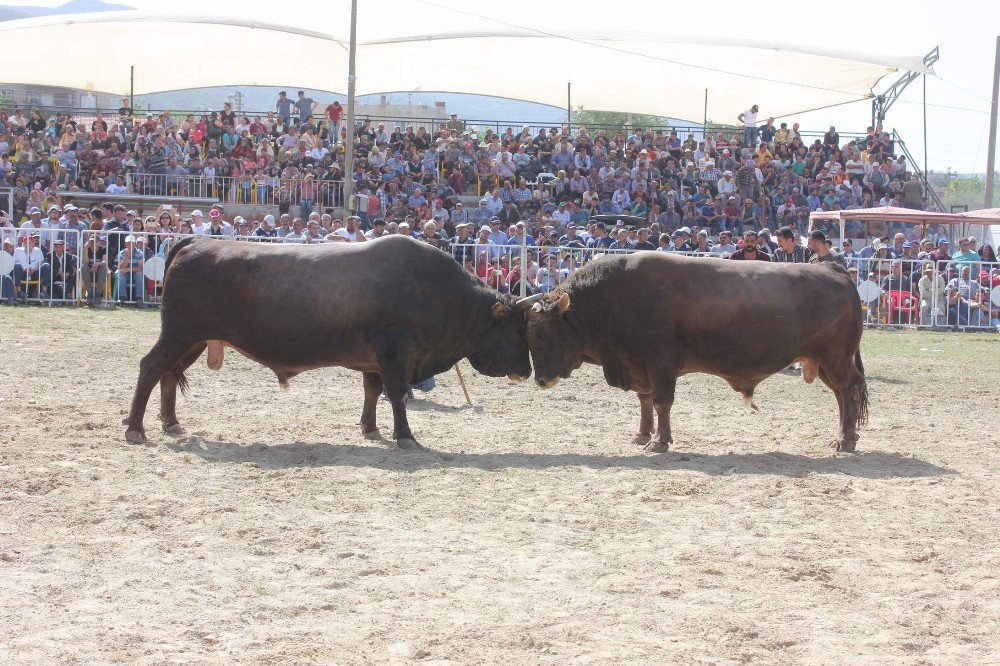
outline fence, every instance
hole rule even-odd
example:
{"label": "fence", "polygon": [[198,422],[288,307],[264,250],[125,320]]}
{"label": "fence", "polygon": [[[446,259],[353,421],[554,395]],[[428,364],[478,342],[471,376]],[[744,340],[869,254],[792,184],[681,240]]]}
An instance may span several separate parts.
{"label": "fence", "polygon": [[295,206],[307,201],[309,207],[330,208],[342,206],[343,198],[343,180],[317,180],[310,182],[303,178],[290,179],[258,174],[246,174],[236,177],[205,175],[188,175],[129,173],[126,177],[125,185],[132,194],[159,196],[165,195],[213,198],[223,203],[274,206],[286,203]]}
{"label": "fence", "polygon": [[962,260],[935,261],[904,258],[849,258],[849,269],[856,283],[867,327],[903,326],[921,328],[949,328],[961,330],[996,330],[1000,325],[1000,263]]}
{"label": "fence", "polygon": [[[14,299],[48,304],[117,303],[145,307],[158,305],[162,295],[165,259],[171,245],[181,238],[182,234],[115,231],[63,230],[42,239],[42,245],[26,250],[23,246],[13,255],[0,250],[0,299],[8,302]],[[847,258],[867,328],[905,327],[970,331],[1000,330],[1000,263],[960,260],[934,262],[927,259]],[[636,252],[630,248],[589,248],[576,245],[536,246],[515,237],[502,242],[433,242],[456,258],[468,272],[496,290],[521,296],[552,290],[582,266],[607,255]],[[683,252],[709,261],[725,258],[724,252]],[[236,237],[245,242],[290,242],[288,238]],[[326,242],[323,237],[312,241],[296,238],[294,242]]]}

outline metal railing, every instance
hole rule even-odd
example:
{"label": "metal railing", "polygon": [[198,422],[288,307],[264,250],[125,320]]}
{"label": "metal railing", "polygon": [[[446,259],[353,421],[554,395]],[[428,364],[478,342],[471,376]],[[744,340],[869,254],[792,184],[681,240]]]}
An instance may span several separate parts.
{"label": "metal railing", "polygon": [[[0,250],[0,302],[20,301],[47,304],[126,304],[141,307],[157,306],[161,300],[166,256],[172,244],[186,236],[178,233],[72,230],[41,245],[26,235],[13,255]],[[970,331],[1000,330],[1000,263],[955,259],[937,262],[913,258],[845,257],[856,286],[866,328],[902,327]],[[577,240],[563,245],[529,246],[526,237],[481,239],[462,242],[434,239],[428,241],[448,253],[485,284],[501,292],[523,295],[551,291],[578,269],[605,256],[640,251],[630,247],[587,247]],[[226,236],[243,242],[275,242],[326,243],[325,234],[312,238],[294,233],[286,237]],[[725,259],[726,253],[717,250],[678,253],[707,259]]]}
{"label": "metal railing", "polygon": [[959,260],[937,261],[902,258],[849,258],[849,269],[855,278],[867,327],[904,327],[967,330],[996,330],[1000,325],[1000,263]]}
{"label": "metal railing", "polygon": [[157,196],[168,195],[213,198],[223,203],[276,206],[286,203],[292,206],[300,206],[305,202],[308,208],[331,208],[343,205],[343,180],[314,180],[309,184],[305,178],[284,179],[274,176],[251,174],[235,177],[208,175],[184,175],[137,173],[128,173],[125,184],[130,193]]}

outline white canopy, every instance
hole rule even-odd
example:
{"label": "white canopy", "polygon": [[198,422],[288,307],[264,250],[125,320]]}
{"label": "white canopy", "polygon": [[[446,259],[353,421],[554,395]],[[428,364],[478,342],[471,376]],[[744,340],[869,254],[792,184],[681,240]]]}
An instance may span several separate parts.
{"label": "white canopy", "polygon": [[[448,15],[446,23],[434,12],[457,11],[429,2],[430,8],[378,23],[366,32],[364,19],[359,24],[357,95],[415,90],[471,93],[513,98],[566,107],[568,82],[572,81],[572,105],[589,109],[650,114],[700,122],[705,114],[705,92],[708,88],[708,118],[728,123],[756,102],[763,113],[777,117],[867,98],[880,78],[897,70],[926,71],[919,57],[889,56],[730,38],[719,34],[707,37],[624,31],[611,24],[599,31],[572,30],[553,34],[506,24],[500,29],[480,15]],[[211,86],[266,85],[345,92],[347,75],[347,45],[344,38],[301,28],[225,17],[173,16],[128,11],[38,18],[0,23],[0,39],[4,45],[4,70],[0,77],[7,82],[77,88],[120,94],[128,93],[130,66],[135,66],[135,94]],[[344,13],[333,24],[346,29]],[[470,0],[463,7],[487,6]]]}

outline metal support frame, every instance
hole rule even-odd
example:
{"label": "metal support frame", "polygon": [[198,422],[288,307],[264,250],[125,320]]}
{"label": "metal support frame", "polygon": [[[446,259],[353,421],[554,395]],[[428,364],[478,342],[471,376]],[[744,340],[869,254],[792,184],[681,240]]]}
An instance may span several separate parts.
{"label": "metal support frame", "polygon": [[991,103],[989,137],[985,189],[984,208],[990,208],[994,206],[993,195],[995,172],[997,134],[998,102],[1000,95],[1000,36],[997,36],[996,43],[994,74],[992,85],[992,96]]}
{"label": "metal support frame", "polygon": [[352,0],[351,7],[349,59],[348,86],[346,117],[347,130],[344,145],[345,150],[343,200],[341,204],[344,208],[347,216],[352,215],[353,181],[354,157],[355,124],[356,50],[357,0]]}
{"label": "metal support frame", "polygon": [[[886,113],[899,98],[908,85],[919,78],[923,73],[910,71],[905,73],[898,79],[885,91],[872,99],[872,115],[871,126],[874,128],[885,120]],[[939,60],[939,47],[936,46],[922,58],[924,66],[930,68]]]}

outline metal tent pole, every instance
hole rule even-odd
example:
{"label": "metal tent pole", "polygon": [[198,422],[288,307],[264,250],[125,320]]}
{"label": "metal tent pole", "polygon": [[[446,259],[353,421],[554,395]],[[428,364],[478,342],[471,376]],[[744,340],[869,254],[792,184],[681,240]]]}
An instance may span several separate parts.
{"label": "metal tent pole", "polygon": [[984,207],[990,209],[993,205],[994,174],[995,170],[998,109],[998,93],[1000,93],[1000,36],[997,36],[994,77],[993,82],[991,108],[989,121],[990,127],[987,162],[986,169],[986,187]]}
{"label": "metal tent pole", "polygon": [[353,191],[353,180],[355,125],[356,41],[357,7],[357,0],[351,0],[351,13],[347,104],[347,118],[346,137],[344,147],[345,154],[343,198],[342,203],[348,215],[352,215],[351,202]]}
{"label": "metal tent pole", "polygon": [[572,111],[571,98],[571,82],[567,82],[567,127],[570,132],[571,130],[571,121],[572,123],[571,115]]}
{"label": "metal tent pole", "polygon": [[923,164],[924,184],[925,194],[930,190],[928,164],[927,131],[927,88],[926,83],[927,77],[926,73],[922,75],[923,83]]}

